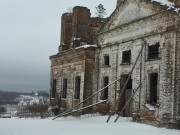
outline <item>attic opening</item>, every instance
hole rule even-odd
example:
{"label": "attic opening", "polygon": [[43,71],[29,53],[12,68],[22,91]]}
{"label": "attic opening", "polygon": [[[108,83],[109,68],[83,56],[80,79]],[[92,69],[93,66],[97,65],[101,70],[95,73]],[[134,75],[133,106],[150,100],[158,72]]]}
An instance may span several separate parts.
{"label": "attic opening", "polygon": [[63,81],[63,87],[62,98],[66,98],[67,96],[67,78],[64,78]]}
{"label": "attic opening", "polygon": [[149,103],[152,105],[156,105],[157,103],[157,95],[158,81],[158,73],[152,73],[150,74],[149,75]]}
{"label": "attic opening", "polygon": [[78,75],[75,79],[75,90],[74,99],[80,99],[80,89],[81,77],[79,76]]}
{"label": "attic opening", "polygon": [[159,42],[157,42],[157,43],[153,45],[149,45],[148,48],[148,59],[155,59],[159,58]]}
{"label": "attic opening", "polygon": [[128,51],[123,51],[122,54],[122,63],[125,63],[130,64],[131,60],[131,50],[126,50]]}
{"label": "attic opening", "polygon": [[[99,99],[104,100],[108,99],[108,87],[104,89],[101,93],[101,98]],[[103,88],[107,86],[108,84],[109,86],[109,77],[104,77],[103,80],[103,86],[102,84]]]}

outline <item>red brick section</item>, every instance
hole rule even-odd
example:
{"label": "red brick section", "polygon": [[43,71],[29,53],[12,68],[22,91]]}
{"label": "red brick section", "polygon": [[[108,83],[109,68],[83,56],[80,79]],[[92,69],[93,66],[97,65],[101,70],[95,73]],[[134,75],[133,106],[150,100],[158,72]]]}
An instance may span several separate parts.
{"label": "red brick section", "polygon": [[80,40],[80,45],[89,44],[96,44],[97,32],[103,23],[104,19],[102,18],[95,17],[91,18],[91,14],[89,8],[77,6],[73,8],[73,13],[64,13],[61,18],[61,47],[59,48],[59,52],[67,50],[71,48],[74,48],[73,42],[74,38],[79,38]]}
{"label": "red brick section", "polygon": [[88,44],[97,44],[96,40],[97,42],[97,33],[101,27],[105,19],[103,18],[94,17],[92,18],[91,18],[88,24],[89,28],[89,32],[88,30],[89,34],[89,37]]}
{"label": "red brick section", "polygon": [[62,49],[62,50],[66,50],[70,48],[70,46],[72,35],[72,14],[70,13],[64,13],[61,18],[61,45],[63,46]]}
{"label": "red brick section", "polygon": [[[94,73],[95,53],[95,49],[94,47],[86,48],[81,48],[77,49],[74,45],[76,44],[76,47],[84,45],[89,44],[89,45],[96,44],[97,32],[103,23],[104,19],[95,17],[91,18],[91,14],[89,8],[77,6],[73,8],[73,12],[71,13],[64,13],[61,18],[61,45],[59,46],[59,50],[58,54],[50,56],[51,64],[51,80],[53,79],[57,79],[57,91],[60,91],[61,82],[59,82],[58,77],[64,75],[62,74],[66,74],[69,81],[68,84],[68,88],[69,86],[72,90],[71,86],[73,86],[73,81],[71,77],[78,71],[75,70],[81,70],[82,74],[83,72],[85,77],[83,91],[84,89],[83,95],[81,95],[84,99],[93,94],[93,81]],[[63,108],[66,109],[70,107],[77,102],[79,102],[79,100],[72,101],[72,99],[68,100],[64,100],[59,104],[59,100],[57,95],[56,95],[54,100],[50,99],[51,103],[58,104]],[[84,106],[91,104],[92,104],[92,100],[86,102]],[[88,112],[90,112],[91,108],[87,110],[83,111],[83,113]],[[78,43],[74,42],[74,38],[78,38]],[[69,93],[69,97],[72,97],[73,92]],[[62,70],[65,66],[66,70]]]}
{"label": "red brick section", "polygon": [[[95,65],[94,62],[95,64],[95,51],[91,50],[86,50],[85,66],[85,72],[84,87],[84,93],[83,98],[85,99],[94,93],[92,93],[93,91],[92,92],[93,88],[93,77]],[[92,100],[88,100],[84,106],[92,104]]]}
{"label": "red brick section", "polygon": [[175,0],[175,5],[178,7],[180,7],[180,0]]}
{"label": "red brick section", "polygon": [[76,50],[74,51],[70,51],[68,54],[67,52],[62,54],[60,57],[59,65],[60,64],[61,65],[71,63],[78,61],[81,61],[85,59],[85,52],[83,51],[79,52]]}
{"label": "red brick section", "polygon": [[84,7],[81,7],[77,6],[73,8],[73,29],[72,34],[73,32],[72,36],[77,38],[81,38],[83,42],[87,42],[88,38],[88,25],[90,18],[90,10],[88,8]]}

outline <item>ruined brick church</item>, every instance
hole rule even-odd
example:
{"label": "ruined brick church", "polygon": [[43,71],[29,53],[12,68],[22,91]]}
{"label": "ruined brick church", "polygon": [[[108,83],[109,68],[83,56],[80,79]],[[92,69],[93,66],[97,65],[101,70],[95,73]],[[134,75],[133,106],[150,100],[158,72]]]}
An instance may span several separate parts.
{"label": "ruined brick church", "polygon": [[[113,110],[115,114],[123,109],[121,116],[125,116],[132,117],[134,121],[166,127],[173,128],[180,128],[180,41],[180,11],[177,12],[180,2],[179,0],[168,0],[175,2],[175,8],[170,8],[155,1],[147,0],[117,0],[117,5],[115,10],[108,18],[104,19],[96,17],[92,18],[89,8],[77,6],[73,8],[72,13],[63,13],[61,20],[61,43],[58,49],[58,53],[54,55],[50,56],[51,64],[51,71],[50,104],[58,104],[62,110],[66,110],[83,101],[92,95],[94,96],[79,106],[79,108],[85,107],[95,103],[91,108],[80,111],[80,113],[87,113],[98,112],[107,114]],[[99,101],[101,103],[96,105]]]}

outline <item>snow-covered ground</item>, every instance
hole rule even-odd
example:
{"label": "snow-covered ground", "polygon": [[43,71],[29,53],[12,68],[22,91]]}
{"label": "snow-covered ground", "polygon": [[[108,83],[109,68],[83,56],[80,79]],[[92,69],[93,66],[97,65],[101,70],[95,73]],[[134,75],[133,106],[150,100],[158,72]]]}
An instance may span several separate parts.
{"label": "snow-covered ground", "polygon": [[130,118],[119,118],[117,122],[115,124],[113,121],[115,118],[115,116],[112,117],[110,122],[106,124],[106,120],[108,116],[98,116],[90,117],[84,116],[81,118],[75,118],[71,117],[63,118],[59,118],[55,120],[51,120],[50,118],[46,119],[20,119],[16,118],[6,119],[0,119],[0,135],[180,135],[180,130],[175,130],[162,128],[158,128],[151,126],[143,124],[132,122],[131,122]]}

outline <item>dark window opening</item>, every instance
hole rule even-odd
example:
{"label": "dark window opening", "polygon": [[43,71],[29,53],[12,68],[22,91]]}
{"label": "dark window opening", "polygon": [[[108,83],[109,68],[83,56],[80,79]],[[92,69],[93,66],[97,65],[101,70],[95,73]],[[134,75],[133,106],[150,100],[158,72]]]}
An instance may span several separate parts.
{"label": "dark window opening", "polygon": [[76,99],[80,99],[80,89],[81,77],[79,76],[78,75],[75,79],[75,93],[74,98]]}
{"label": "dark window opening", "polygon": [[107,65],[108,67],[109,63],[109,55],[104,55],[104,65]]}
{"label": "dark window opening", "polygon": [[[108,99],[108,87],[104,89],[101,93],[101,100],[105,100]],[[107,86],[109,83],[109,78],[108,77],[104,77],[103,80],[103,88]]]}
{"label": "dark window opening", "polygon": [[87,37],[86,36],[82,36],[81,39],[82,42],[87,42]]}
{"label": "dark window opening", "polygon": [[154,44],[156,45],[152,45],[148,46],[148,59],[155,59],[159,57],[159,43]]}
{"label": "dark window opening", "polygon": [[67,96],[67,79],[65,77],[63,80],[63,89],[62,98],[66,98]]}
{"label": "dark window opening", "polygon": [[55,98],[56,92],[56,79],[53,79],[52,86],[52,98]]}
{"label": "dark window opening", "polygon": [[150,90],[149,97],[149,101],[151,105],[156,105],[157,103],[157,92],[158,78],[158,73],[153,73],[149,75],[150,79]]}
{"label": "dark window opening", "polygon": [[[123,75],[121,77],[121,90],[123,88],[127,80],[129,75],[127,74]],[[128,81],[125,89],[132,89],[132,79],[130,77]]]}
{"label": "dark window opening", "polygon": [[126,84],[126,89],[132,89],[132,79],[129,79],[127,85]]}
{"label": "dark window opening", "polygon": [[123,51],[122,58],[122,63],[128,63],[128,65],[131,61],[131,50],[127,50],[129,51]]}
{"label": "dark window opening", "polygon": [[73,41],[74,47],[79,47],[80,45],[80,40],[75,40]]}
{"label": "dark window opening", "polygon": [[[131,96],[132,92],[132,81],[133,81],[130,77],[129,79],[127,83],[127,85],[126,82],[128,78],[129,74],[123,74],[121,75],[120,84],[120,93],[122,94],[120,100],[119,98],[118,109],[121,110],[122,110],[126,103],[128,102],[132,95]],[[131,105],[132,105],[131,103],[133,102],[130,101],[127,106],[122,113],[122,116],[131,116],[132,112],[131,114],[131,107],[132,109]],[[125,83],[126,85],[126,87],[125,87]],[[123,89],[124,87],[126,88],[124,89]]]}

